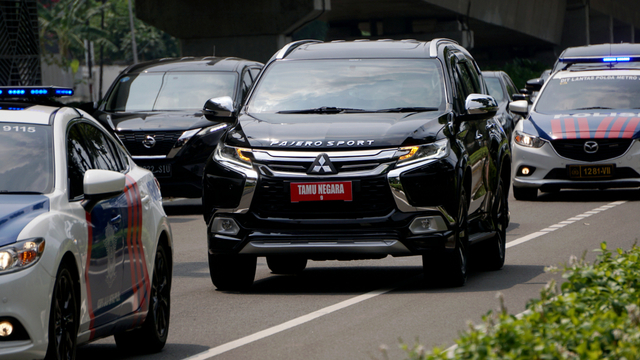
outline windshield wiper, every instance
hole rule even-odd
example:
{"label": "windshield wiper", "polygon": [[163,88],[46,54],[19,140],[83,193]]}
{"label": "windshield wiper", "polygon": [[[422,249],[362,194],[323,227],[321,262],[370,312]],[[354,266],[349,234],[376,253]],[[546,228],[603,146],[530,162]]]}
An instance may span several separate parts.
{"label": "windshield wiper", "polygon": [[435,111],[439,110],[439,108],[433,107],[397,107],[395,108],[381,109],[376,111],[376,112],[383,113],[396,112],[400,113],[407,112],[420,112]]}
{"label": "windshield wiper", "polygon": [[371,112],[363,109],[346,108],[330,107],[323,106],[323,107],[307,109],[297,110],[286,110],[276,112],[282,114],[303,114],[322,113],[327,114],[348,113],[352,113]]}
{"label": "windshield wiper", "polygon": [[586,107],[574,109],[575,110],[584,110],[601,109],[613,109],[609,107],[592,106],[594,107]]}
{"label": "windshield wiper", "polygon": [[42,192],[32,191],[14,191],[4,190],[0,190],[0,194],[9,194],[28,195],[40,195],[44,194]]}

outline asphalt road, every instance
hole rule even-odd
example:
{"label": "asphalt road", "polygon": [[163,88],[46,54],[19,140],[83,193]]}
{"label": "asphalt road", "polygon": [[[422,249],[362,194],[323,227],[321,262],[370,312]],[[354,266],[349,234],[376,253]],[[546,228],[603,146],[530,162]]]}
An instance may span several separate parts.
{"label": "asphalt road", "polygon": [[210,281],[207,262],[205,224],[196,206],[168,206],[175,245],[170,333],[167,345],[160,354],[137,356],[119,351],[111,337],[81,347],[78,351],[79,359],[264,359],[404,359],[406,354],[399,349],[400,339],[411,345],[417,340],[426,347],[449,347],[470,322],[478,323],[487,311],[498,308],[497,294],[502,294],[508,311],[513,314],[522,313],[528,300],[539,296],[540,291],[552,278],[561,281],[560,274],[545,273],[544,267],[568,262],[571,255],[595,260],[595,250],[603,240],[612,248],[629,249],[639,238],[640,190],[570,191],[541,195],[536,202],[523,202],[510,198],[511,223],[508,229],[506,266],[499,271],[472,270],[466,286],[459,288],[423,288],[420,257],[388,258],[381,260],[341,262],[311,262],[302,274],[295,276],[271,275],[264,258],[259,259],[255,283],[250,292],[241,293],[217,291]]}

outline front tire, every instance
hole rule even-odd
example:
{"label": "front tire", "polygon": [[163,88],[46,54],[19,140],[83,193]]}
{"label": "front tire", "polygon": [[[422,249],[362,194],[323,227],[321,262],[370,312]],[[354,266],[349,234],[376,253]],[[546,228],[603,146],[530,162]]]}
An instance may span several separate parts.
{"label": "front tire", "polygon": [[171,268],[164,245],[158,245],[155,258],[148,312],[144,323],[141,328],[130,331],[119,333],[114,336],[117,346],[124,349],[147,353],[156,353],[162,350],[166,343],[168,335],[170,315]]}
{"label": "front tire", "polygon": [[78,308],[77,295],[75,291],[73,278],[70,271],[66,265],[62,265],[58,271],[53,293],[49,321],[49,342],[45,360],[72,360],[76,358],[78,322]]}
{"label": "front tire", "polygon": [[241,291],[248,289],[253,283],[255,276],[257,259],[255,256],[239,255],[231,255],[209,254],[208,258],[209,264],[210,275],[212,282],[218,290]]}
{"label": "front tire", "polygon": [[527,188],[517,187],[513,186],[513,194],[516,200],[523,201],[533,201],[537,199],[537,195],[538,189],[536,188]]}

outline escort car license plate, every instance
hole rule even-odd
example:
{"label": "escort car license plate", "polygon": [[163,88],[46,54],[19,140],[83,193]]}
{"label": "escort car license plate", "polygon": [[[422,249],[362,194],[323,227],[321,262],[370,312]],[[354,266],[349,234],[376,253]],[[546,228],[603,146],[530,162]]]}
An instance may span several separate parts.
{"label": "escort car license plate", "polygon": [[352,201],[352,185],[351,181],[345,181],[341,182],[336,182],[290,183],[291,202],[295,203],[305,201],[322,201],[335,200]]}
{"label": "escort car license plate", "polygon": [[590,179],[605,178],[609,178],[613,176],[615,167],[614,164],[603,164],[599,165],[568,165],[569,177],[572,179]]}
{"label": "escort car license plate", "polygon": [[150,171],[157,177],[170,177],[172,172],[171,165],[172,164],[163,164],[161,165],[142,165],[142,167]]}

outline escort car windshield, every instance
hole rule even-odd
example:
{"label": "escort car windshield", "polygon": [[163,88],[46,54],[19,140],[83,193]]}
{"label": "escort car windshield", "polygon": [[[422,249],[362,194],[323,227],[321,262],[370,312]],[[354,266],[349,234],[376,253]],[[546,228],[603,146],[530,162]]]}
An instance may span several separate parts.
{"label": "escort car windshield", "polygon": [[51,127],[47,126],[18,123],[8,123],[0,122],[0,195],[9,194],[50,193],[53,188],[53,150],[51,140]]}
{"label": "escort car windshield", "polygon": [[580,110],[634,109],[640,107],[640,72],[597,71],[590,75],[581,76],[555,77],[548,80],[549,82],[540,95],[535,110],[540,113],[550,113],[559,111]]}
{"label": "escort car windshield", "polygon": [[228,96],[235,99],[235,87],[237,74],[232,72],[166,72],[162,73],[145,73],[128,75],[119,79],[107,101],[106,111],[125,111],[129,112],[148,111],[195,110],[201,110],[207,100],[217,97]]}
{"label": "escort car windshield", "polygon": [[280,61],[270,65],[258,83],[248,105],[248,112],[253,113],[326,113],[365,112],[400,112],[433,111],[443,109],[445,104],[445,93],[440,63],[434,59],[331,59],[329,60],[300,60]]}

